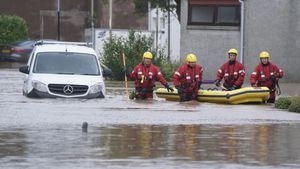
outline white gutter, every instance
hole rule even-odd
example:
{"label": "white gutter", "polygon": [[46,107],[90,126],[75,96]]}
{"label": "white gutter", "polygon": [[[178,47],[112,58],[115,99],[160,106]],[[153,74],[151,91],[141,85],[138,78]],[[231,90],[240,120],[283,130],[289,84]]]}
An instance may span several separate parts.
{"label": "white gutter", "polygon": [[243,65],[244,63],[244,11],[245,9],[244,4],[244,0],[239,0],[239,1],[241,4],[241,16],[240,31],[240,61]]}
{"label": "white gutter", "polygon": [[152,30],[151,26],[153,25],[151,25],[152,19],[151,5],[151,4],[150,0],[149,2],[148,0],[148,31],[151,32]]}

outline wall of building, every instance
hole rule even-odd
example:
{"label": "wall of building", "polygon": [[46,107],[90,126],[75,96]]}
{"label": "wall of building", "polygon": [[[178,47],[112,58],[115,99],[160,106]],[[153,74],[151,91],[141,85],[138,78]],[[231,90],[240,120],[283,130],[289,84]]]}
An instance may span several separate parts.
{"label": "wall of building", "polygon": [[[249,84],[249,77],[255,67],[259,62],[258,55],[263,50],[269,51],[271,55],[271,61],[283,69],[286,75],[282,80],[284,82],[300,82],[300,75],[299,71],[300,59],[300,0],[245,0],[245,33],[244,56],[244,63],[247,75],[245,82]],[[240,49],[240,29],[229,28],[222,30],[212,30],[214,27],[187,26],[188,8],[188,0],[183,0],[181,4],[182,5],[181,12],[181,58],[183,59],[187,53],[194,53],[198,56],[199,62],[204,66],[204,79],[213,79],[219,66],[227,60],[226,51],[232,47]]]}
{"label": "wall of building", "polygon": [[[57,39],[57,0],[28,0],[24,1],[14,0],[0,0],[0,13],[8,15],[17,15],[22,17],[26,20],[29,30],[29,37],[32,39],[46,38],[49,39]],[[67,1],[61,0],[61,34],[61,39],[73,41],[78,40],[82,40],[84,36],[83,30],[86,25],[87,17],[89,14],[89,8],[88,3],[80,0],[69,0]]]}
{"label": "wall of building", "polygon": [[[147,15],[141,15],[136,13],[135,11],[135,7],[132,1],[134,0],[113,0],[113,4],[112,13],[113,13],[112,20],[112,28],[115,29],[129,29],[131,28],[143,30],[147,30],[148,26],[148,20]],[[94,0],[98,2],[95,10],[98,19],[97,20],[99,27],[99,28],[103,28],[105,29],[109,28],[109,6],[108,1],[98,0]]]}
{"label": "wall of building", "polygon": [[182,0],[181,5],[181,32],[180,49],[181,59],[184,60],[185,56],[189,53],[194,53],[198,58],[198,62],[203,66],[204,70],[203,78],[206,80],[215,79],[216,77],[216,73],[219,68],[224,62],[228,60],[227,51],[231,48],[235,48],[239,49],[240,43],[240,34],[239,27],[233,27],[197,26],[193,26],[187,25],[188,19],[188,0]]}
{"label": "wall of building", "polygon": [[[176,12],[171,12],[170,17],[170,59],[173,61],[178,61],[180,58],[180,24],[175,13]],[[168,56],[168,16],[167,12],[163,12],[163,10],[159,10],[158,39],[158,48],[160,49],[164,49],[164,53]],[[151,10],[150,14],[148,14],[149,25],[148,26],[148,30],[153,34],[154,38],[154,42],[153,47],[155,47],[156,43],[156,29],[157,15],[157,11],[155,8]]]}
{"label": "wall of building", "polygon": [[260,51],[267,50],[271,55],[271,61],[273,62],[283,69],[286,75],[281,81],[292,82],[300,82],[300,72],[299,74],[300,57],[300,0],[265,0],[255,1],[245,0],[245,6],[246,10],[245,15],[245,65],[249,70],[248,72],[253,70],[255,66],[259,63],[258,55]]}

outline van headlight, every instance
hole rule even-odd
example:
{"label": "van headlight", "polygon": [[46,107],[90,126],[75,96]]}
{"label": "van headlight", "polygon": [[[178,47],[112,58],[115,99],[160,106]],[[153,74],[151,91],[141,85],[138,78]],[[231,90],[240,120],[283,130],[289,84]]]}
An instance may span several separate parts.
{"label": "van headlight", "polygon": [[33,88],[41,92],[48,92],[47,85],[41,82],[37,81],[33,81],[32,84]]}
{"label": "van headlight", "polygon": [[90,93],[92,94],[101,92],[102,90],[102,84],[101,83],[97,83],[97,84],[91,86],[89,92]]}

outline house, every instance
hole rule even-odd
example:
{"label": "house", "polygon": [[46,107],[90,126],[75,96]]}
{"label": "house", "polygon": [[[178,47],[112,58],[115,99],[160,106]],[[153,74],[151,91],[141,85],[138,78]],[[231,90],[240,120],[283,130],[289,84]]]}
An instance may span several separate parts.
{"label": "house", "polygon": [[[73,41],[81,41],[85,40],[84,33],[85,28],[89,28],[91,23],[91,0],[81,1],[83,0],[28,0],[24,1],[16,0],[0,0],[0,14],[5,15],[15,15],[23,17],[27,23],[29,31],[29,37],[32,39],[58,39],[58,10],[60,17],[60,40]],[[113,3],[113,28],[120,29],[128,28],[147,29],[147,16],[141,16],[135,13],[132,0],[126,0],[118,1],[114,0]],[[95,27],[108,28],[108,5],[107,1],[99,0],[94,0]]]}
{"label": "house", "polygon": [[[87,39],[85,30],[90,28],[92,19],[91,15],[92,1],[94,1],[94,19],[95,27],[102,31],[109,28],[109,5],[108,1],[100,0],[31,0],[22,1],[18,0],[0,0],[0,14],[9,15],[17,15],[23,17],[27,23],[29,32],[29,38],[34,39],[58,39],[68,41],[85,41]],[[151,10],[148,14],[143,15],[136,13],[133,0],[113,0],[112,17],[112,28],[115,30],[122,30],[135,29],[155,33],[156,27],[156,9]],[[172,60],[179,60],[179,42],[180,26],[176,16],[172,12],[171,19],[171,35],[170,54]],[[159,49],[165,49],[167,54],[167,40],[168,32],[167,23],[167,15],[161,11],[159,13],[159,35],[158,37]],[[174,3],[173,0],[170,2]]]}
{"label": "house", "polygon": [[[267,50],[271,55],[271,61],[275,63],[285,71],[286,75],[282,80],[286,82],[300,82],[300,75],[298,65],[300,65],[300,1],[296,0],[217,0],[181,0],[181,47],[180,51],[182,59],[187,53],[193,53],[197,55],[199,62],[204,66],[204,79],[215,79],[217,68],[228,59],[227,52],[229,48],[237,48],[240,53],[242,48],[243,53],[239,55],[239,59],[244,63],[247,75],[245,83],[249,83],[249,77],[254,68],[259,62],[258,54],[263,50]],[[242,20],[244,24],[240,24]]]}

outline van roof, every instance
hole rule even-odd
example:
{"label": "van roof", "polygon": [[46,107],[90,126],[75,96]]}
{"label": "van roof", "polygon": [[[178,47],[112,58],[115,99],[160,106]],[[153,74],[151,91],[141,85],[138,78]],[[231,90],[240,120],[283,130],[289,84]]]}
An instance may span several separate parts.
{"label": "van roof", "polygon": [[35,51],[36,53],[43,52],[64,52],[79,53],[83,53],[97,55],[94,49],[91,48],[86,46],[82,46],[69,44],[45,44],[41,45],[36,45],[35,48],[36,48]]}

